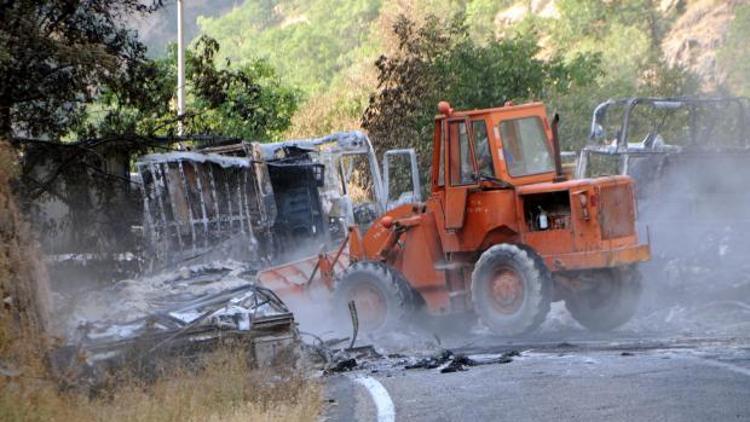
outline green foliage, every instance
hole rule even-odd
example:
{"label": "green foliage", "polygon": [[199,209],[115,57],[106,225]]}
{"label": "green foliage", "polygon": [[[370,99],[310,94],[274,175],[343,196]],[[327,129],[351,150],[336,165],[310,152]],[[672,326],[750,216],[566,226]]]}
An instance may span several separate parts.
{"label": "green foliage", "polygon": [[718,58],[721,65],[727,72],[727,81],[730,88],[735,94],[745,96],[750,96],[750,59],[750,45],[747,40],[750,40],[750,5],[745,5],[737,8],[735,14],[735,18],[731,25],[727,41],[719,53]]}
{"label": "green foliage", "polygon": [[[585,142],[591,112],[596,104],[611,97],[639,95],[682,95],[698,91],[696,81],[682,69],[667,66],[662,58],[661,42],[677,12],[663,14],[653,0],[554,0],[559,17],[542,17],[529,13],[521,21],[506,27],[498,24],[496,16],[506,8],[522,5],[532,9],[532,2],[517,0],[365,0],[348,1],[307,0],[248,0],[225,16],[199,21],[203,31],[217,38],[224,48],[219,54],[240,63],[263,57],[278,69],[281,80],[299,88],[308,95],[286,136],[306,136],[357,127],[357,118],[367,106],[370,93],[375,89],[382,93],[371,67],[381,53],[393,57],[399,53],[400,35],[387,31],[400,12],[421,27],[426,15],[445,17],[462,14],[461,29],[451,28],[452,23],[443,21],[437,29],[450,39],[451,55],[435,52],[434,56],[450,89],[443,87],[443,96],[451,99],[456,107],[498,105],[507,98],[546,100],[549,110],[562,113],[561,137],[565,148],[578,148]],[[435,98],[422,98],[423,86],[431,85],[421,80],[410,93],[417,96],[413,103],[428,103],[428,128]],[[534,59],[506,65],[516,54]],[[544,63],[544,77],[538,77],[536,60]],[[508,78],[518,81],[514,89],[503,80]],[[444,42],[434,38],[437,50]],[[403,138],[403,134],[393,134],[393,138]],[[424,57],[434,57],[423,50]]]}
{"label": "green foliage", "polygon": [[20,0],[2,3],[0,17],[0,137],[11,136],[15,133],[55,138],[80,121],[81,111],[85,105],[93,100],[97,88],[105,84],[115,84],[128,91],[131,82],[140,76],[140,66],[145,60],[145,48],[124,24],[128,16],[153,11],[161,5],[160,0],[147,4],[138,0],[90,0],[85,2],[61,0],[44,1]]}
{"label": "green foliage", "polygon": [[561,17],[549,21],[549,34],[554,43],[555,50],[562,52],[569,58],[580,53],[596,54],[601,60],[600,72],[596,77],[594,83],[578,87],[565,94],[551,96],[548,107],[559,112],[562,117],[560,128],[561,141],[565,149],[576,150],[585,144],[588,134],[591,113],[597,104],[610,98],[638,96],[674,96],[695,94],[699,87],[698,80],[683,68],[666,65],[661,49],[661,42],[671,20],[660,15],[653,1],[645,0],[619,0],[604,2],[585,0],[557,0],[557,7]]}
{"label": "green foliage", "polygon": [[365,45],[370,37],[367,28],[379,16],[381,4],[380,0],[331,0],[299,1],[248,0],[223,17],[199,19],[199,23],[204,33],[218,40],[224,49],[222,54],[241,64],[259,57],[265,58],[284,76],[284,80],[310,94],[320,92],[326,88],[338,72],[352,64],[357,59],[357,50]]}
{"label": "green foliage", "polygon": [[297,91],[282,85],[276,76],[275,69],[263,60],[245,63],[232,70],[229,61],[226,68],[216,68],[215,57],[219,49],[219,43],[209,37],[201,37],[196,45],[196,52],[188,56],[187,65],[187,75],[190,82],[193,101],[190,107],[196,117],[188,120],[190,133],[219,133],[225,136],[231,136],[254,140],[263,140],[276,139],[278,135],[289,127],[292,115],[296,112],[299,95]]}
{"label": "green foliage", "polygon": [[[272,67],[265,61],[259,60],[234,67],[229,62],[222,68],[216,67],[216,56],[220,45],[211,38],[203,37],[195,43],[195,48],[186,52],[187,114],[183,121],[186,135],[217,134],[224,136],[255,140],[266,140],[277,139],[289,126],[300,97],[298,91],[281,84]],[[89,109],[89,118],[86,123],[77,128],[76,134],[83,138],[115,136],[126,134],[145,136],[175,136],[178,127],[173,105],[176,76],[176,48],[172,45],[168,57],[146,63],[139,68],[139,76],[128,91],[117,85],[106,86],[99,98],[99,102]]]}
{"label": "green foliage", "polygon": [[601,40],[607,37],[612,31],[615,25],[633,27],[646,32],[651,32],[654,42],[658,42],[663,34],[662,22],[660,18],[656,2],[649,0],[618,0],[608,1],[586,0],[557,0],[556,5],[561,17],[555,21],[552,30],[560,42],[565,44],[574,43],[582,39],[592,38]]}
{"label": "green foliage", "polygon": [[137,68],[135,77],[129,83],[127,89],[120,84],[113,83],[102,86],[95,102],[87,106],[83,111],[83,120],[71,128],[70,138],[96,138],[113,137],[126,134],[163,134],[170,131],[171,126],[175,124],[173,114],[170,114],[170,105],[175,94],[176,68],[173,60],[162,59],[153,61],[146,61]]}

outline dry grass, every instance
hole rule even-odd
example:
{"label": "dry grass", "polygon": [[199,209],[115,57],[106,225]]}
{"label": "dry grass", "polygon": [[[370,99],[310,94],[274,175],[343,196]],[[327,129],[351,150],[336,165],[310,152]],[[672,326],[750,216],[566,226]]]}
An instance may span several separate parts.
{"label": "dry grass", "polygon": [[0,140],[0,359],[6,363],[19,363],[29,356],[30,350],[38,350],[43,347],[43,341],[49,297],[48,283],[45,268],[35,246],[28,227],[23,220],[12,193],[11,183],[17,172],[15,154],[6,142]]}
{"label": "dry grass", "polygon": [[196,371],[174,368],[165,372],[158,380],[148,383],[133,377],[122,379],[93,398],[82,392],[61,392],[54,383],[40,379],[20,378],[14,381],[0,381],[0,420],[7,421],[240,421],[305,421],[316,420],[320,414],[322,405],[320,385],[297,374],[249,370],[242,351],[219,351],[203,357],[200,371]]}

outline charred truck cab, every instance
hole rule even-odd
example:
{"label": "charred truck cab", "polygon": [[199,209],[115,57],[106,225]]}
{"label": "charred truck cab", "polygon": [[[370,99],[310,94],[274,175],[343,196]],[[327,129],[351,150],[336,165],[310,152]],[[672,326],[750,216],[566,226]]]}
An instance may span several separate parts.
{"label": "charred truck cab", "polygon": [[650,259],[650,246],[639,242],[635,225],[636,213],[633,180],[626,176],[591,179],[565,180],[561,170],[555,120],[550,124],[543,103],[516,105],[509,103],[499,108],[459,112],[452,110],[448,103],[441,102],[435,122],[431,196],[423,203],[405,204],[386,213],[363,235],[357,228],[350,228],[349,246],[352,265],[339,277],[335,297],[338,307],[354,299],[367,329],[385,329],[421,306],[431,315],[475,311],[487,326],[499,334],[512,335],[533,331],[545,318],[551,301],[565,300],[567,308],[582,325],[595,330],[608,330],[623,324],[634,314],[641,287],[635,264]]}

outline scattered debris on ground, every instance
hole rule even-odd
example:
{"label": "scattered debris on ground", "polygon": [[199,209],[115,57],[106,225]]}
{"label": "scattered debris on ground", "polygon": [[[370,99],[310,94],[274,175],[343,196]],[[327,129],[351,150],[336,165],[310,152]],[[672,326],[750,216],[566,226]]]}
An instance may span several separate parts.
{"label": "scattered debris on ground", "polygon": [[198,265],[155,276],[132,280],[124,280],[106,289],[92,292],[81,300],[73,319],[81,322],[69,335],[68,345],[55,353],[58,370],[67,374],[89,375],[98,368],[122,365],[126,360],[178,355],[184,357],[213,350],[221,342],[233,338],[250,346],[249,356],[256,366],[269,366],[282,357],[288,358],[298,354],[299,338],[292,314],[285,305],[273,292],[254,283],[254,272],[239,264],[230,261],[208,265]]}
{"label": "scattered debris on ground", "polygon": [[323,374],[330,374],[360,370],[375,373],[381,372],[420,369],[435,369],[441,373],[449,373],[467,370],[471,367],[483,365],[504,364],[512,362],[514,357],[520,356],[520,352],[513,350],[502,353],[490,354],[465,354],[442,348],[428,355],[417,353],[409,355],[394,353],[389,354],[381,351],[371,345],[334,350],[325,348],[326,342],[319,342],[315,347],[325,359]]}
{"label": "scattered debris on ground", "polygon": [[405,365],[405,369],[436,369],[441,373],[448,373],[467,370],[470,367],[482,365],[497,364],[505,364],[513,361],[513,357],[520,356],[520,352],[516,351],[511,351],[500,354],[484,355],[472,355],[468,356],[460,353],[455,353],[450,350],[444,349],[434,355],[417,360],[414,364]]}

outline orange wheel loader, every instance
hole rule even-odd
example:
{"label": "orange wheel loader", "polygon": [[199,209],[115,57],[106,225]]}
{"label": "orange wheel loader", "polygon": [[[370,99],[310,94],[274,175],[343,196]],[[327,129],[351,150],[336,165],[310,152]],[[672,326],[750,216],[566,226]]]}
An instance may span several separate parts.
{"label": "orange wheel loader", "polygon": [[[563,177],[557,133],[557,115],[550,123],[543,103],[534,103],[471,111],[454,111],[447,102],[440,102],[435,120],[430,197],[424,203],[406,204],[389,211],[376,220],[364,234],[354,226],[333,259],[322,253],[318,265],[323,280],[333,291],[334,306],[343,310],[351,300],[357,305],[361,330],[382,331],[393,329],[419,310],[435,315],[475,312],[486,326],[500,335],[517,335],[530,332],[543,322],[553,301],[564,300],[574,319],[591,330],[610,330],[626,322],[634,315],[642,285],[635,265],[650,258],[650,246],[638,241],[633,180],[626,176],[571,180]],[[336,274],[337,259],[344,254],[350,265]]]}

